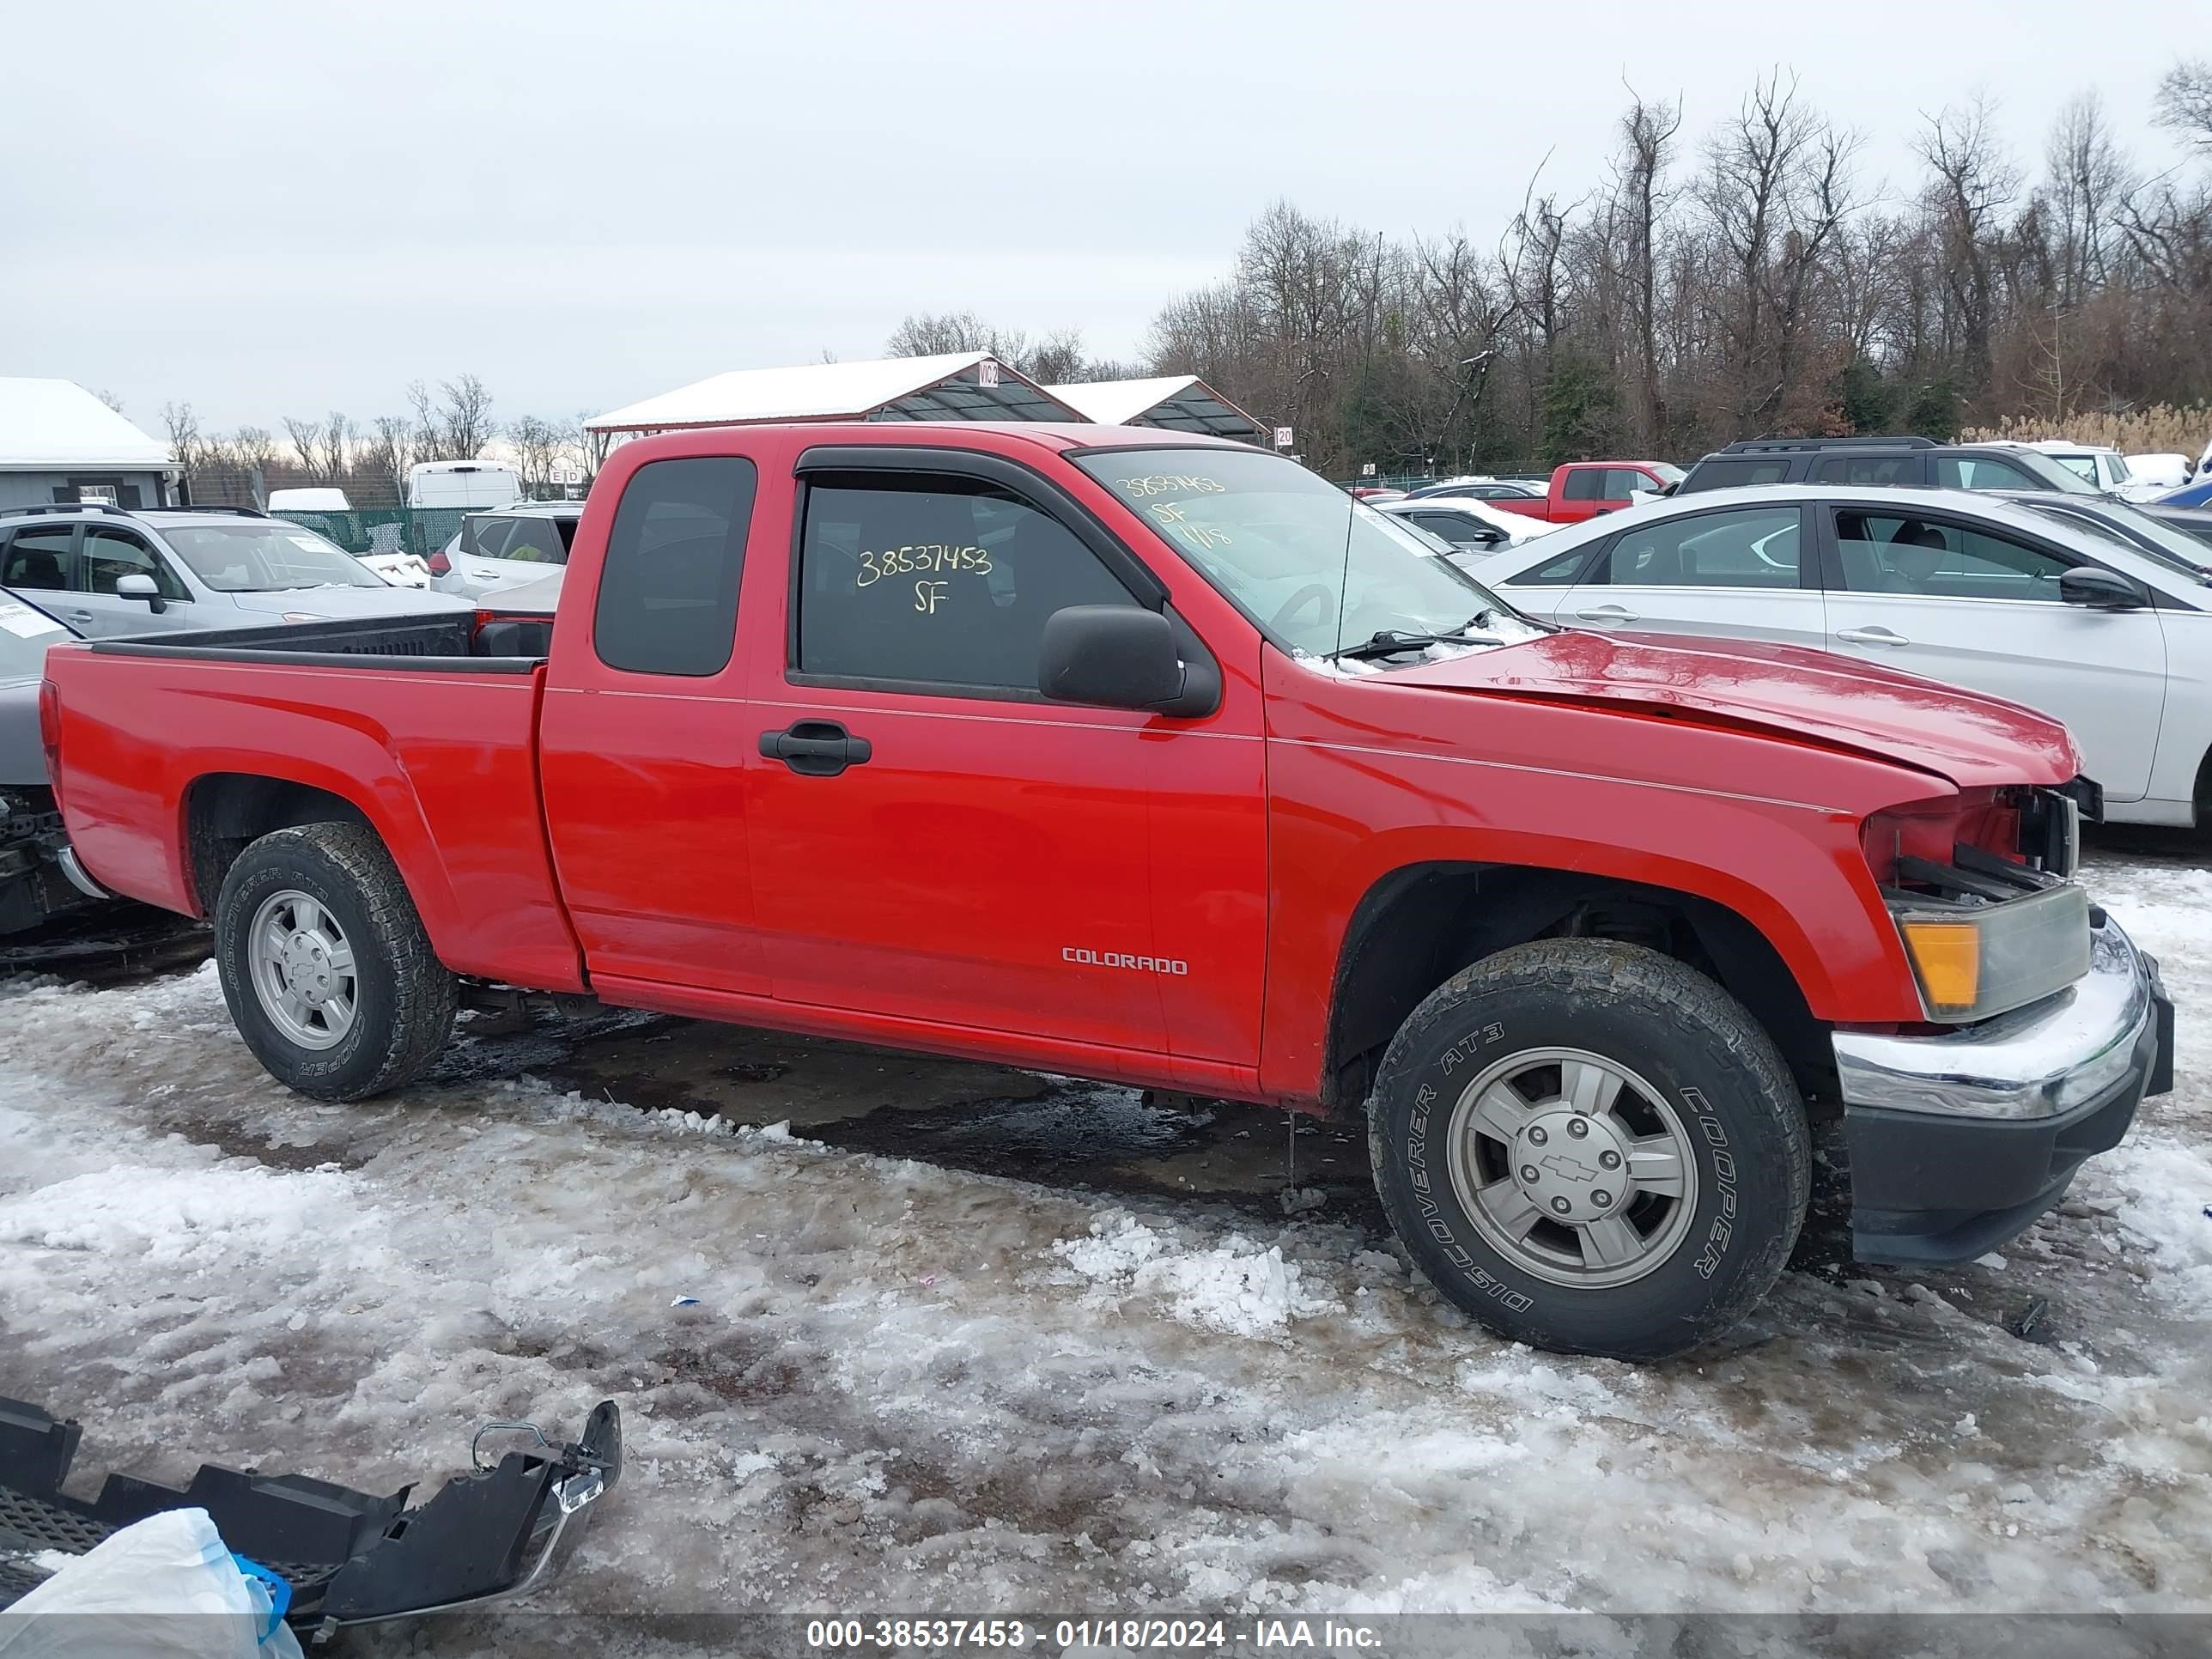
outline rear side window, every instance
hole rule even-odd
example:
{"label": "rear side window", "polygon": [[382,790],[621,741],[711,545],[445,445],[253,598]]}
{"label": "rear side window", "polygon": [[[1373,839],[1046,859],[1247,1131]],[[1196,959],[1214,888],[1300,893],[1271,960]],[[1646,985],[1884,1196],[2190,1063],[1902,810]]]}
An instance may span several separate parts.
{"label": "rear side window", "polygon": [[1584,467],[1571,471],[1565,482],[1562,498],[1571,501],[1595,501],[1601,498],[1601,491],[1607,469]]}
{"label": "rear side window", "polygon": [[1133,597],[1088,548],[1057,520],[1000,488],[960,478],[854,474],[826,476],[806,490],[795,670],[808,675],[1035,693],[1044,621],[1057,609],[1079,605],[1134,605]]}
{"label": "rear side window", "polygon": [[618,503],[599,583],[594,621],[595,647],[600,660],[611,668],[647,674],[702,677],[716,674],[728,665],[732,653],[739,584],[757,477],[753,463],[740,457],[714,457],[654,461],[638,470]]}
{"label": "rear side window", "polygon": [[1827,457],[1820,461],[1814,475],[1818,482],[1857,485],[1913,486],[1921,483],[1918,457],[1908,455],[1848,455]]}
{"label": "rear side window", "polygon": [[8,543],[4,556],[0,556],[0,586],[40,591],[61,591],[68,586],[68,561],[74,531],[67,526],[19,530]]}
{"label": "rear side window", "polygon": [[1589,557],[1589,549],[1587,544],[1540,564],[1519,575],[1505,579],[1501,585],[1508,586],[1566,586],[1573,585],[1577,575]]}
{"label": "rear side window", "polygon": [[1608,579],[1614,585],[1783,588],[1799,587],[1799,510],[1794,507],[1734,510],[1673,518],[1625,532],[1613,545],[1607,562]]}
{"label": "rear side window", "polygon": [[1790,464],[1787,458],[1713,459],[1699,463],[1685,482],[1685,489],[1705,489],[1773,484],[1788,481]]}
{"label": "rear side window", "polygon": [[1999,460],[1984,458],[1939,457],[1936,461],[1936,484],[1944,488],[1991,489],[2036,489],[2044,487],[2042,483],[2021,469]]}

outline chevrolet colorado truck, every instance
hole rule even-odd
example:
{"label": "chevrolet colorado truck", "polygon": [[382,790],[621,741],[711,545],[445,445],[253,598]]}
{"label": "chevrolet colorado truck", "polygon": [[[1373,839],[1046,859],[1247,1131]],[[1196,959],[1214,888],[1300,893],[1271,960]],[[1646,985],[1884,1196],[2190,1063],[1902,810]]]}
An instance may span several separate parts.
{"label": "chevrolet colorado truck", "polygon": [[223,993],[242,1038],[274,1077],[314,1098],[351,1102],[407,1085],[449,1042],[460,996],[485,983],[1364,1120],[1381,1200],[1419,1271],[1482,1324],[1550,1348],[1651,1359],[1711,1339],[1749,1310],[1783,1270],[1808,1204],[1809,1111],[1842,1114],[1856,1251],[1881,1262],[1952,1261],[1989,1250],[2053,1205],[2084,1158],[2118,1142],[2144,1094],[2170,1087],[2171,1010],[2154,967],[2075,880],[2080,818],[2098,799],[2062,726],[2019,707],[1808,650],[1577,633],[1523,617],[1393,522],[1285,458],[1195,435],[1092,426],[897,423],[701,429],[623,445],[594,484],[551,620],[473,613],[55,646],[46,659],[42,725],[69,836],[90,880],[215,924]]}
{"label": "chevrolet colorado truck", "polygon": [[1535,497],[1499,496],[1492,504],[1503,510],[1554,523],[1577,523],[1634,505],[1640,499],[1656,498],[1670,489],[1685,477],[1680,470],[1662,461],[1574,461],[1555,468],[1545,493]]}

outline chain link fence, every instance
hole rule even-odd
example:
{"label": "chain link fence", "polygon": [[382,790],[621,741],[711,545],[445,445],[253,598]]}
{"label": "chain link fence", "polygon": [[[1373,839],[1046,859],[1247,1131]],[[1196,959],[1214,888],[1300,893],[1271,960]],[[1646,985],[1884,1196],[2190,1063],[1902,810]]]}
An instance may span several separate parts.
{"label": "chain link fence", "polygon": [[386,507],[337,511],[281,510],[270,515],[299,525],[324,537],[355,555],[412,554],[426,560],[448,543],[460,530],[465,509]]}

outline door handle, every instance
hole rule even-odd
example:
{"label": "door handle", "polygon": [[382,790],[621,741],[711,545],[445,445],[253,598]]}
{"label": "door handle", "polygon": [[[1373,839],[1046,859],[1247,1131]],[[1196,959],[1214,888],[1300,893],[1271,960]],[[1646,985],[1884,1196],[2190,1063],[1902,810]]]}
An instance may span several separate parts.
{"label": "door handle", "polygon": [[872,744],[866,738],[851,737],[842,725],[831,720],[809,720],[798,721],[785,730],[762,732],[759,741],[760,753],[765,757],[784,762],[793,772],[807,776],[836,776],[852,765],[866,764],[872,757]]}
{"label": "door handle", "polygon": [[1899,647],[1911,644],[1909,638],[1881,626],[1872,625],[1865,628],[1840,629],[1835,636],[1840,641],[1859,644]]}
{"label": "door handle", "polygon": [[1637,621],[1637,614],[1616,605],[1607,605],[1581,611],[1577,613],[1581,620],[1595,623]]}

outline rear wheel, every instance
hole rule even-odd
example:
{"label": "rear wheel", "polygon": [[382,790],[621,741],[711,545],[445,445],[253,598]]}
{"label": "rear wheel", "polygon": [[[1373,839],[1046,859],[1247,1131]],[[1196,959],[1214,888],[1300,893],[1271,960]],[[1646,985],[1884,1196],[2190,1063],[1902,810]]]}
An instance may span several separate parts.
{"label": "rear wheel", "polygon": [[272,1076],[302,1094],[334,1102],[362,1099],[405,1085],[437,1057],[450,1036],[457,1006],[456,979],[435,959],[406,888],[379,839],[359,824],[325,823],[278,830],[257,841],[233,864],[216,908],[216,958],[229,1012],[248,1046]]}
{"label": "rear wheel", "polygon": [[1802,1224],[1809,1189],[1810,1150],[1802,1101],[1772,1041],[1735,1000],[1697,971],[1647,948],[1577,939],[1524,945],[1473,965],[1425,1000],[1389,1048],[1370,1106],[1370,1149],[1378,1191],[1395,1226],[1424,1273],[1462,1310],[1498,1333],[1547,1348],[1634,1359],[1661,1358],[1719,1334],[1747,1313],[1778,1278]]}

